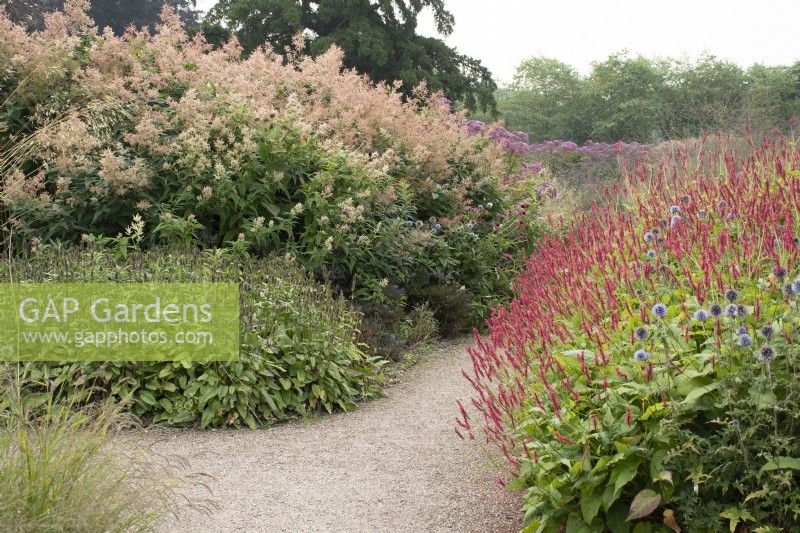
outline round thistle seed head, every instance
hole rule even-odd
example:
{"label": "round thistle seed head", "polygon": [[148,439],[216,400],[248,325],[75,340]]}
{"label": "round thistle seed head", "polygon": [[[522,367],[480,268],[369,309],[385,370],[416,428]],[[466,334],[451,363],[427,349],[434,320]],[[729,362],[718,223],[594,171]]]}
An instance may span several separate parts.
{"label": "round thistle seed head", "polygon": [[791,285],[792,293],[795,294],[800,294],[800,280],[795,280]]}
{"label": "round thistle seed head", "polygon": [[758,354],[760,358],[763,362],[768,363],[772,361],[775,357],[775,353],[774,349],[770,346],[765,346],[760,349]]}
{"label": "round thistle seed head", "polygon": [[748,334],[747,333],[740,335],[738,341],[739,345],[743,347],[748,347],[752,345],[753,341],[752,337]]}
{"label": "round thistle seed head", "polygon": [[662,319],[666,317],[668,310],[665,304],[659,302],[655,304],[652,308],[652,313],[658,318]]}

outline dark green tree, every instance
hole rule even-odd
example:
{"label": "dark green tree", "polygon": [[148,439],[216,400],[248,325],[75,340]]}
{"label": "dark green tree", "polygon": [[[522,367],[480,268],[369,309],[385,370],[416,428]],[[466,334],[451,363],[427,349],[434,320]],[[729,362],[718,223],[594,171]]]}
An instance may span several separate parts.
{"label": "dark green tree", "polygon": [[284,52],[296,34],[302,32],[306,39],[306,51],[315,57],[335,45],[343,49],[345,66],[367,75],[374,81],[401,82],[401,90],[409,95],[420,82],[425,81],[432,91],[442,91],[445,96],[470,108],[495,111],[494,93],[496,86],[489,71],[477,60],[461,54],[439,39],[417,35],[417,22],[420,12],[427,8],[432,9],[438,33],[446,35],[452,32],[454,21],[452,14],[446,10],[443,0],[273,0],[220,0],[207,16],[205,27],[210,41],[215,31],[218,39],[225,34],[214,24],[228,29],[237,36],[247,52],[267,44],[280,53]]}
{"label": "dark green tree", "polygon": [[[116,34],[122,34],[128,26],[132,25],[138,28],[146,27],[152,30],[159,20],[159,14],[164,5],[169,5],[177,11],[186,25],[190,26],[198,23],[198,13],[195,9],[196,0],[92,0],[89,14],[95,22],[98,28],[111,27]],[[0,6],[4,5],[12,21],[25,26],[31,31],[41,30],[44,26],[44,15],[50,12],[63,9],[64,0],[0,0]]]}

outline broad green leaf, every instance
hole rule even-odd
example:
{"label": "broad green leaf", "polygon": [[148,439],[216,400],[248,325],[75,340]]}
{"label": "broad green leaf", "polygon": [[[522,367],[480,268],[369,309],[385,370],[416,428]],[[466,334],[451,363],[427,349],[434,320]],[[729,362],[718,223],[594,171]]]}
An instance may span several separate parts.
{"label": "broad green leaf", "polygon": [[630,506],[629,513],[627,519],[629,521],[640,519],[648,516],[660,505],[661,499],[661,495],[650,489],[644,489],[635,496]]}

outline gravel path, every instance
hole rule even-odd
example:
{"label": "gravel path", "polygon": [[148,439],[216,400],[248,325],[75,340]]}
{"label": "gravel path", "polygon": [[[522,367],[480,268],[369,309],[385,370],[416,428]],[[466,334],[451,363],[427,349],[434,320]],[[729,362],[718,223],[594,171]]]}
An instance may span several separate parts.
{"label": "gravel path", "polygon": [[[475,442],[463,442],[453,433],[456,399],[469,398],[469,386],[459,372],[469,361],[464,350],[469,341],[465,339],[442,344],[386,392],[386,397],[365,403],[356,411],[278,425],[272,429],[249,431],[148,430],[135,434],[136,440],[161,454],[184,457],[192,469],[212,476],[208,483],[218,508],[209,515],[191,510],[163,525],[165,531],[213,531],[416,532],[431,531],[492,532],[519,531],[519,499],[495,483],[495,475],[486,465],[485,454]],[[209,497],[196,487],[184,489]]]}

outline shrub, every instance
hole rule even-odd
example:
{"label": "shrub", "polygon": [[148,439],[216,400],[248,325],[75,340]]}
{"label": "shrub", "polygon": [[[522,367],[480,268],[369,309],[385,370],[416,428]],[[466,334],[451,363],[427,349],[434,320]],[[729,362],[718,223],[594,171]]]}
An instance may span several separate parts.
{"label": "shrub", "polygon": [[[621,208],[596,208],[574,221],[565,234],[548,236],[515,283],[518,297],[492,314],[487,339],[477,337],[477,347],[471,350],[473,369],[467,376],[477,392],[472,401],[480,411],[486,437],[506,457],[516,485],[528,488],[525,510],[528,531],[649,531],[792,530],[798,519],[800,455],[796,438],[798,361],[800,270],[800,153],[791,139],[766,139],[740,161],[734,153],[708,148],[692,155],[680,148],[652,166],[641,163],[623,180],[628,184],[617,201]],[[475,435],[464,411],[456,431],[464,437]]]}
{"label": "shrub", "polygon": [[144,462],[140,457],[123,455],[109,446],[109,437],[126,421],[119,404],[105,402],[81,408],[85,394],[59,399],[48,393],[19,396],[21,389],[9,376],[3,376],[0,404],[0,529],[9,533],[102,531],[117,532],[151,530],[162,515],[174,510],[176,499],[162,470],[157,478]]}
{"label": "shrub", "polygon": [[[190,40],[173,12],[166,10],[157,32],[130,32],[120,37],[98,32],[79,8],[88,2],[74,0],[68,3],[70,15],[50,14],[46,30],[28,35],[4,18],[0,19],[0,97],[2,112],[0,168],[5,176],[2,199],[8,210],[16,243],[63,241],[75,243],[83,233],[112,237],[125,232],[135,217],[141,217],[143,246],[167,243],[180,246],[227,247],[258,256],[288,254],[321,278],[326,278],[347,296],[363,302],[385,302],[385,285],[396,285],[407,294],[414,279],[467,287],[474,298],[469,307],[472,324],[480,322],[497,292],[507,291],[509,263],[501,257],[529,249],[538,232],[534,208],[520,217],[499,178],[507,166],[502,148],[482,135],[465,135],[462,118],[434,95],[403,100],[398,92],[343,69],[337,48],[315,59],[277,56],[270,51],[255,51],[244,59],[235,40],[214,51],[199,34]],[[477,213],[479,204],[495,206]]]}
{"label": "shrub", "polygon": [[128,400],[133,413],[148,422],[181,425],[198,423],[202,426],[257,426],[319,410],[352,409],[356,400],[377,394],[381,380],[380,360],[365,355],[355,342],[359,318],[344,300],[333,297],[329,288],[311,281],[298,267],[281,259],[245,260],[222,250],[190,253],[165,252],[157,249],[146,252],[130,251],[124,260],[93,243],[86,251],[45,248],[30,257],[1,263],[3,278],[21,282],[29,281],[189,282],[229,281],[241,283],[241,348],[238,362],[108,362],[34,363],[25,365],[25,376],[36,382],[46,382],[58,390],[93,390],[97,396]]}

